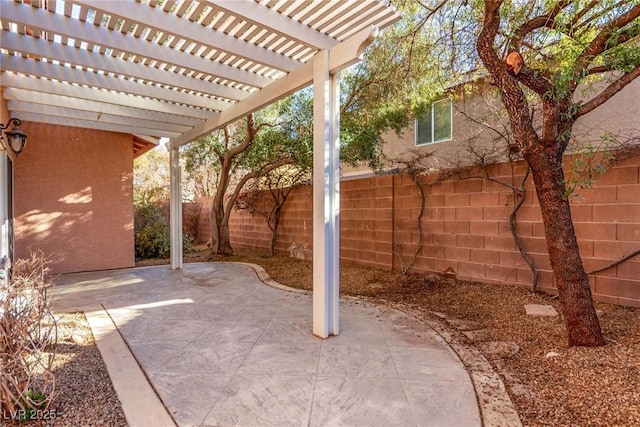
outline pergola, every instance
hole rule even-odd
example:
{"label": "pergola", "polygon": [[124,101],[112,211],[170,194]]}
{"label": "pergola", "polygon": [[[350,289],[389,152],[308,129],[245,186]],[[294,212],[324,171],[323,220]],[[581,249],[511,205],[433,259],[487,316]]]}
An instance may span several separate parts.
{"label": "pergola", "polygon": [[14,1],[0,0],[0,64],[3,95],[11,115],[22,120],[128,133],[157,144],[161,138],[168,138],[171,162],[171,268],[182,268],[182,241],[179,148],[207,133],[239,119],[308,85],[314,85],[313,300],[313,333],[320,337],[338,334],[339,221],[338,96],[340,71],[359,60],[364,50],[374,39],[379,30],[400,19],[395,10],[380,0],[35,0]]}

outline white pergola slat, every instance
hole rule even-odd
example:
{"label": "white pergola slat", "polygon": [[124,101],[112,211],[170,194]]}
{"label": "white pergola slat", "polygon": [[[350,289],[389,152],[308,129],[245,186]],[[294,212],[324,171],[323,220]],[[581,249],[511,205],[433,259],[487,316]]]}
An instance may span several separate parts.
{"label": "white pergola slat", "polygon": [[299,43],[313,47],[316,49],[329,49],[336,45],[338,41],[319,30],[314,29],[299,21],[281,13],[274,9],[261,5],[256,5],[255,0],[238,0],[234,1],[206,1],[215,8],[239,17],[252,24],[261,26],[271,33],[280,35]]}
{"label": "white pergola slat", "polygon": [[[54,105],[76,106],[76,108],[99,112],[108,112],[125,117],[136,117],[153,120],[156,116],[158,121],[166,121],[193,126],[202,122],[204,118],[210,117],[212,113],[180,105],[168,104],[155,100],[137,97],[125,94],[106,91],[82,86],[70,85],[55,85],[51,87],[46,87],[51,83],[44,80],[27,80],[25,85],[25,76],[8,76],[7,80],[13,80],[9,77],[17,77],[21,79],[5,90],[4,99],[22,100],[22,101]],[[34,87],[44,89],[40,91],[33,91]]]}
{"label": "white pergola slat", "polygon": [[184,90],[235,100],[241,99],[252,93],[234,87],[210,82],[205,80],[194,78],[186,78],[183,74],[176,72],[161,73],[158,69],[127,60],[114,61],[112,57],[67,45],[53,43],[43,39],[22,36],[16,33],[6,33],[0,40],[0,48],[10,51],[19,51],[24,54],[52,58],[59,62],[87,69],[95,69],[129,78],[133,78],[168,86],[173,87],[179,87]]}
{"label": "white pergola slat", "polygon": [[[57,88],[61,82],[72,83],[74,87],[95,88],[100,88],[108,91],[144,97],[150,100],[166,101],[169,111],[171,105],[188,105],[204,110],[196,111],[187,108],[186,114],[174,113],[188,117],[195,115],[202,118],[208,118],[213,110],[223,110],[232,104],[219,99],[203,96],[196,96],[164,87],[156,86],[101,73],[88,73],[81,69],[66,67],[61,67],[55,64],[39,61],[30,64],[19,57],[0,53],[0,62],[3,71],[9,71],[13,73],[3,73],[2,83],[8,87],[17,87],[23,84],[32,88],[39,86],[38,91],[50,93],[59,93],[65,90]],[[41,77],[41,79],[33,79],[33,77]],[[77,96],[81,98],[86,96]]]}
{"label": "white pergola slat", "polygon": [[[35,9],[22,6],[16,3],[9,3],[2,8],[2,17],[16,23],[33,27],[37,27],[42,31],[50,32],[54,31],[59,35],[81,40],[99,40],[102,47],[121,51],[129,55],[134,55],[146,58],[161,56],[164,62],[170,65],[186,68],[196,73],[211,73],[225,79],[231,80],[258,88],[266,86],[272,79],[224,64],[214,63],[202,57],[179,50],[166,47],[159,49],[156,45],[149,43],[139,43],[139,39],[130,37],[120,32],[97,26],[88,26],[84,22],[60,15],[50,13],[43,9]],[[110,2],[100,2],[105,5]]]}
{"label": "white pergola slat", "polygon": [[313,83],[315,92],[314,177],[316,188],[314,195],[314,233],[314,334],[323,337],[338,333],[338,248],[339,244],[338,107],[339,72],[359,59],[378,31],[399,19],[399,15],[383,0],[164,0],[50,0],[46,1],[0,0],[0,85],[11,116],[22,120],[129,133],[156,143],[162,138],[170,138],[172,198],[172,268],[182,268],[179,147]]}
{"label": "white pergola slat", "polygon": [[[192,128],[174,138],[174,143],[180,145],[257,108],[309,84],[312,80],[298,77],[310,74],[310,61],[321,48],[336,51],[348,41],[353,42],[363,30],[387,25],[399,16],[381,0],[219,0],[184,0],[159,2],[155,0],[51,0],[46,2],[2,1],[0,5],[0,65],[3,88],[13,87],[103,103],[157,111],[206,121],[184,122]],[[172,137],[160,128],[151,135],[155,138]],[[18,118],[21,111],[15,110],[10,113]],[[332,61],[340,54],[330,55]]]}

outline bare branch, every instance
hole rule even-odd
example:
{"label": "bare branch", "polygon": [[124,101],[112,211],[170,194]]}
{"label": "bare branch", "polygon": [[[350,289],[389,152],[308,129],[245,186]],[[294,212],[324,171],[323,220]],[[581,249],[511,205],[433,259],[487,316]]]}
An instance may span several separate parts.
{"label": "bare branch", "polygon": [[31,254],[29,259],[19,260],[13,265],[11,277],[0,277],[0,413],[4,414],[5,420],[8,415],[21,410],[26,412],[47,409],[55,397],[55,378],[52,367],[55,350],[52,351],[57,340],[57,331],[55,318],[49,308],[49,290],[52,285],[49,281],[47,265],[48,261],[40,250]]}
{"label": "bare branch", "polygon": [[541,74],[525,66],[521,71],[516,77],[519,81],[537,94],[542,98],[552,90],[553,86],[549,80]]}
{"label": "bare branch", "polygon": [[604,266],[587,272],[587,274],[594,274],[608,269],[618,265],[640,254],[640,249],[638,249],[626,255],[619,259],[608,264]]}
{"label": "bare branch", "polygon": [[247,174],[242,177],[237,184],[233,193],[228,200],[227,205],[225,209],[223,221],[227,223],[232,211],[232,209],[239,194],[244,186],[249,180],[259,178],[280,167],[289,164],[293,164],[294,160],[290,158],[283,158],[259,170]]}
{"label": "bare branch", "polygon": [[516,30],[511,40],[513,46],[516,51],[520,50],[523,40],[528,34],[537,29],[545,27],[551,29],[556,28],[555,18],[561,11],[573,2],[573,0],[562,0],[555,3],[554,5],[546,14],[538,16],[526,22]]}
{"label": "bare branch", "polygon": [[257,130],[254,126],[253,115],[249,114],[246,119],[246,131],[247,133],[243,142],[232,148],[227,154],[228,158],[232,158],[243,152],[250,147],[254,140]]}
{"label": "bare branch", "polygon": [[527,165],[526,171],[519,189],[514,189],[514,198],[518,197],[517,203],[515,204],[509,217],[509,222],[512,235],[520,254],[529,267],[533,274],[531,291],[535,293],[537,291],[538,275],[538,271],[532,258],[527,252],[521,239],[517,231],[517,213],[522,206],[524,202],[526,194],[526,180],[528,179],[530,172],[530,167]]}
{"label": "bare branch", "polygon": [[[593,27],[588,25],[597,20],[603,16],[610,11],[615,9],[629,2],[626,0],[620,0],[619,2],[610,5],[601,10],[597,13],[591,16],[583,22],[575,26],[574,33],[580,30],[592,28]],[[600,3],[597,0],[596,3]]]}
{"label": "bare branch", "polygon": [[573,18],[569,23],[568,26],[569,28],[573,29],[582,17],[596,6],[598,5],[599,1],[600,0],[593,0],[582,8]]}
{"label": "bare branch", "polygon": [[588,69],[588,74],[591,75],[597,74],[604,73],[611,70],[611,67],[607,65],[602,65],[604,66],[599,66],[593,67]]}
{"label": "bare branch", "polygon": [[599,94],[598,95],[582,105],[577,111],[576,118],[585,115],[601,105],[621,90],[635,79],[640,76],[640,64],[630,72],[623,75],[612,83]]}

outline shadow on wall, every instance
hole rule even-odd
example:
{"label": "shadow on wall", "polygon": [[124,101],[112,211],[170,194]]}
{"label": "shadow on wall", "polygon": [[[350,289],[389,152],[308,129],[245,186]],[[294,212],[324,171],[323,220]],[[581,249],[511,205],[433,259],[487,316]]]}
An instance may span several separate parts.
{"label": "shadow on wall", "polygon": [[56,273],[96,270],[130,267],[134,265],[132,173],[133,162],[132,139],[131,135],[34,123],[28,123],[24,131],[29,134],[29,146],[15,163],[15,218],[14,222],[16,257],[23,258],[36,249],[41,249],[51,260],[50,268]]}
{"label": "shadow on wall", "polygon": [[[133,246],[133,240],[127,236],[133,234],[133,221],[126,218],[126,212],[118,211],[115,200],[111,209],[106,208],[110,203],[108,195],[96,195],[91,186],[86,186],[78,191],[64,195],[53,202],[49,199],[42,204],[43,208],[35,208],[15,217],[16,257],[25,258],[33,251],[40,249],[50,258],[52,271],[58,273],[126,267],[132,266],[133,262],[127,262],[118,248],[126,244]],[[129,182],[129,178],[125,175],[122,179],[123,183]],[[21,196],[17,193],[16,200]]]}

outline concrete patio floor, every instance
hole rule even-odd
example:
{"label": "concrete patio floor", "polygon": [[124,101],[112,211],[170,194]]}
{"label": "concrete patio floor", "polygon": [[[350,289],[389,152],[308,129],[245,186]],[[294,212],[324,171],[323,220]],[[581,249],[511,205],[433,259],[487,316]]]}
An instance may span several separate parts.
{"label": "concrete patio floor", "polygon": [[[106,312],[105,319],[115,325],[120,334],[110,334],[112,340],[123,338],[158,395],[178,425],[251,426],[476,426],[482,425],[475,392],[468,374],[457,356],[431,328],[396,310],[350,301],[341,301],[341,335],[324,340],[311,335],[312,304],[310,295],[278,289],[265,285],[247,264],[186,264],[184,270],[171,270],[166,266],[63,275],[57,281],[52,303],[55,312],[73,311]],[[139,369],[131,358],[129,362],[113,362],[111,357],[104,357],[107,364],[127,364],[126,369]],[[109,346],[104,335],[98,334],[96,338],[102,353]],[[122,368],[110,366],[110,376]],[[133,376],[120,372],[131,381]]]}

